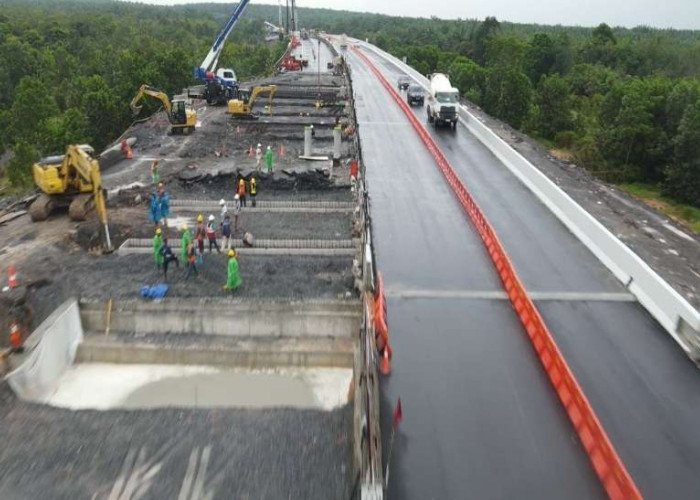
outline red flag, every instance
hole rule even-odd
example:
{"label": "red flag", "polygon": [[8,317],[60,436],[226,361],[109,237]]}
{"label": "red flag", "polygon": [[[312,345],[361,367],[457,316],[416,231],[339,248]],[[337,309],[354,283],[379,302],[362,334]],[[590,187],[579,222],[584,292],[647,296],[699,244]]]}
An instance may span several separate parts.
{"label": "red flag", "polygon": [[402,407],[400,398],[399,398],[393,414],[393,417],[392,428],[395,429],[397,428],[402,419]]}

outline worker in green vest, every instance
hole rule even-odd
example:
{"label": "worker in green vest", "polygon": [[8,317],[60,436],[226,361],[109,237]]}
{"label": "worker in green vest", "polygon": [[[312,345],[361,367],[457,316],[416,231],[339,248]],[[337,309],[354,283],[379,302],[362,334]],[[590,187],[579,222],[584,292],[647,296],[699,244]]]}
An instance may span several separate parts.
{"label": "worker in green vest", "polygon": [[186,223],[182,227],[183,232],[181,240],[181,258],[183,259],[183,263],[187,261],[187,250],[188,246],[192,240],[192,236],[190,232]]}
{"label": "worker in green vest", "polygon": [[272,173],[273,167],[273,151],[272,151],[270,146],[267,146],[266,155],[266,161],[267,171],[268,173]]}
{"label": "worker in green vest", "polygon": [[239,274],[239,267],[237,259],[235,250],[231,249],[228,253],[227,278],[227,282],[224,286],[224,290],[228,291],[232,291],[236,289],[241,285],[242,281]]}
{"label": "worker in green vest", "polygon": [[162,246],[163,248],[162,229],[157,227],[153,241],[153,246],[156,269],[159,270],[163,267],[163,256],[161,252]]}

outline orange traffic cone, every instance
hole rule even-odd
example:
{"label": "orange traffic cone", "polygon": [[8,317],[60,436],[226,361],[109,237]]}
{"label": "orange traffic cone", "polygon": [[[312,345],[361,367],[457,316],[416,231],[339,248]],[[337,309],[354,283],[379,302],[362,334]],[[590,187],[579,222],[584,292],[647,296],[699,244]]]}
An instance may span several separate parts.
{"label": "orange traffic cone", "polygon": [[11,289],[15,288],[18,284],[16,269],[15,265],[11,265],[8,269],[8,285],[10,289]]}
{"label": "orange traffic cone", "polygon": [[277,155],[281,158],[285,156],[286,154],[286,149],[284,145],[280,145],[279,150],[279,155]]}
{"label": "orange traffic cone", "polygon": [[130,160],[133,159],[133,153],[131,148],[126,140],[121,141],[121,150],[125,157]]}
{"label": "orange traffic cone", "polygon": [[17,322],[12,322],[10,329],[10,345],[12,349],[16,350],[20,350],[22,347],[22,342],[21,333]]}
{"label": "orange traffic cone", "polygon": [[380,371],[384,376],[389,375],[391,369],[390,364],[389,353],[388,344],[383,351],[383,356],[380,362]]}
{"label": "orange traffic cone", "polygon": [[254,150],[252,144],[249,149],[249,155],[248,153],[249,158],[253,158],[255,155]]}

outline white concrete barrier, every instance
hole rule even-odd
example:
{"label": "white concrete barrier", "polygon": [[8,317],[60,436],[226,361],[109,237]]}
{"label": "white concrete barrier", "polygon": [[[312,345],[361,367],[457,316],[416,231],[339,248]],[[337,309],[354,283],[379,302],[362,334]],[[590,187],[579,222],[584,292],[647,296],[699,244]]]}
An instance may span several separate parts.
{"label": "white concrete barrier", "polygon": [[[693,360],[700,360],[700,313],[635,253],[537,168],[496,134],[462,105],[459,111],[460,118],[469,131],[478,139],[548,208],[626,287]],[[413,78],[428,91],[429,83],[427,78],[398,59],[373,45],[357,41],[353,41],[392,63]]]}
{"label": "white concrete barrier", "polygon": [[55,392],[59,377],[73,364],[78,346],[83,341],[83,332],[78,304],[75,299],[70,299],[53,312],[28,338],[25,344],[26,354],[16,357],[22,362],[5,377],[12,389],[21,399],[39,402],[44,402]]}

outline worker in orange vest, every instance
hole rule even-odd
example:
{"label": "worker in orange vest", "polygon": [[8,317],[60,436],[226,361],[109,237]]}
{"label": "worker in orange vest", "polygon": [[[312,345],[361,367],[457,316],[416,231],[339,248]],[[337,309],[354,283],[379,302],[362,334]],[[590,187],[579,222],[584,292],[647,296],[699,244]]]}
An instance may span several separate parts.
{"label": "worker in orange vest", "polygon": [[257,186],[257,182],[254,176],[250,179],[250,194],[252,202],[252,207],[256,207]]}
{"label": "worker in orange vest", "polygon": [[241,206],[245,207],[246,205],[246,186],[245,181],[243,177],[241,177],[238,183],[236,194],[238,193],[241,204]]}

